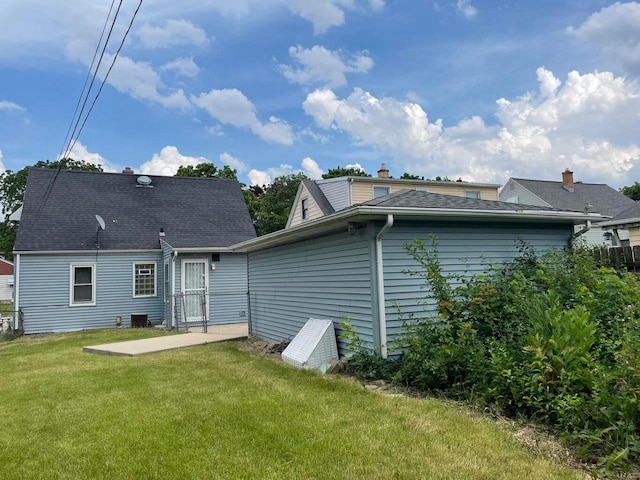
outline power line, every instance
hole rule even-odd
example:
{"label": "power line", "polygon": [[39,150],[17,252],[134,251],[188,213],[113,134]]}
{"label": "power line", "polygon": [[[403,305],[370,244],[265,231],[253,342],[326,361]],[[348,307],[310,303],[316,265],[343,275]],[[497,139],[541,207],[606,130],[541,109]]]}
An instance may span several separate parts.
{"label": "power line", "polygon": [[138,6],[134,12],[130,22],[119,46],[114,56],[111,64],[105,75],[105,76],[93,101],[88,111],[72,145],[68,150],[69,152],[72,150],[80,136],[89,117],[104,86],[115,63],[129,33],[133,25],[133,23],[141,7],[143,0],[139,0]]}
{"label": "power line", "polygon": [[[59,159],[62,159],[69,139],[73,123],[79,108],[80,104],[85,93],[86,88],[89,81],[89,77],[91,77],[94,64],[108,24],[109,19],[116,0],[112,0],[108,14],[105,20],[99,40],[93,55],[93,57],[80,94],[77,101],[74,112],[67,131],[59,155]],[[95,71],[97,72],[102,58],[101,56]],[[92,79],[92,84],[95,79],[95,72]],[[91,88],[87,92],[87,98],[90,93]],[[114,22],[117,16],[117,12],[114,18]]]}
{"label": "power line", "polygon": [[82,107],[74,125],[73,130],[64,150],[63,158],[66,158],[70,152],[72,148],[70,145],[74,137],[83,113],[98,72],[101,63],[106,51],[110,39],[123,2],[123,0],[120,0],[109,30],[106,41],[103,46],[98,63],[93,73],[90,85],[83,102]]}

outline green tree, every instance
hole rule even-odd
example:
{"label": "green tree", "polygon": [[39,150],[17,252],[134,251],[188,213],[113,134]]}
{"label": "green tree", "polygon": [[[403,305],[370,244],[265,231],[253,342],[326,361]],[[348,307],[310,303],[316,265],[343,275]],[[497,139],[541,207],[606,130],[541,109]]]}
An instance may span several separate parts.
{"label": "green tree", "polygon": [[630,186],[623,186],[619,191],[628,197],[636,201],[640,200],[640,183],[636,181]]}
{"label": "green tree", "polygon": [[5,215],[4,220],[0,225],[0,254],[2,254],[7,258],[11,259],[15,238],[17,231],[17,225],[8,219],[9,215],[18,209],[23,203],[24,192],[26,187],[28,173],[30,168],[43,168],[67,170],[103,171],[102,166],[86,162],[82,160],[76,160],[69,158],[53,161],[46,160],[40,161],[31,166],[26,166],[17,171],[8,170],[0,175],[0,202],[2,205],[2,213]]}
{"label": "green tree", "polygon": [[371,177],[371,175],[362,170],[352,167],[347,168],[338,166],[338,167],[327,170],[329,171],[321,176],[324,179],[335,178],[339,177],[348,176]]}
{"label": "green tree", "polygon": [[194,166],[181,166],[179,167],[175,176],[190,177],[218,178],[223,179],[232,179],[237,180],[237,170],[231,168],[230,166],[226,165],[221,169],[217,168],[212,162],[203,162],[194,167]]}
{"label": "green tree", "polygon": [[412,174],[405,172],[405,174],[404,172],[400,178],[400,179],[415,180],[424,180],[424,176],[420,176]]}
{"label": "green tree", "polygon": [[258,235],[263,235],[283,229],[286,225],[290,211],[300,184],[304,180],[309,178],[302,173],[288,175],[277,177],[270,185],[254,186],[245,189],[245,197]]}

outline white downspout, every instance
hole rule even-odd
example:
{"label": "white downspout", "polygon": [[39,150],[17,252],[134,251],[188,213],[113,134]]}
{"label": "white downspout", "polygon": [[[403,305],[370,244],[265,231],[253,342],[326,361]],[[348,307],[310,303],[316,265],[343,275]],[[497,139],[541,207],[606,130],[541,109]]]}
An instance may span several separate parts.
{"label": "white downspout", "polygon": [[171,327],[176,327],[176,320],[174,316],[175,314],[175,303],[176,299],[175,294],[176,290],[175,268],[175,264],[178,252],[174,250],[171,257],[171,292],[172,290],[171,299],[171,306],[170,304],[171,312],[170,316],[171,318]]}
{"label": "white downspout", "polygon": [[14,314],[13,331],[16,332],[19,322],[19,317],[20,315],[19,310],[20,302],[19,298],[20,264],[20,254],[15,254],[14,263],[14,306],[13,304]]}
{"label": "white downspout", "polygon": [[382,243],[383,238],[393,225],[394,219],[393,215],[388,213],[386,223],[376,237],[376,267],[377,289],[378,309],[381,356],[385,360],[388,354],[387,349],[387,339],[386,316],[385,300],[384,277],[383,266]]}

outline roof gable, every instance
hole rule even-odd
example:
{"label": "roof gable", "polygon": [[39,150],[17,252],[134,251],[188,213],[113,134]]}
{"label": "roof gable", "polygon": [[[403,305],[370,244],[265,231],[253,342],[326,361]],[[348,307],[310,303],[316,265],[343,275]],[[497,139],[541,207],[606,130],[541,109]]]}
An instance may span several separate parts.
{"label": "roof gable", "polygon": [[[21,220],[14,250],[20,251],[94,250],[98,245],[101,250],[159,249],[159,233],[161,229],[165,232],[164,240],[175,248],[223,247],[255,237],[255,231],[238,182],[233,180],[181,177],[150,176],[151,186],[139,186],[136,175],[42,169],[31,169],[28,177]],[[100,231],[95,216],[99,215],[105,220],[106,228]]]}

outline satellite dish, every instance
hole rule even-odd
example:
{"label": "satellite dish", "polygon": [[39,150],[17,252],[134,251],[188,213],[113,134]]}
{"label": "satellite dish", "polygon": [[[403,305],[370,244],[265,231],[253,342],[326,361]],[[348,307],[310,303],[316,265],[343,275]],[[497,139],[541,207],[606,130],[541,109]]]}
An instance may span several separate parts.
{"label": "satellite dish", "polygon": [[106,225],[104,220],[100,215],[96,214],[95,217],[98,223],[101,230],[105,230]]}

